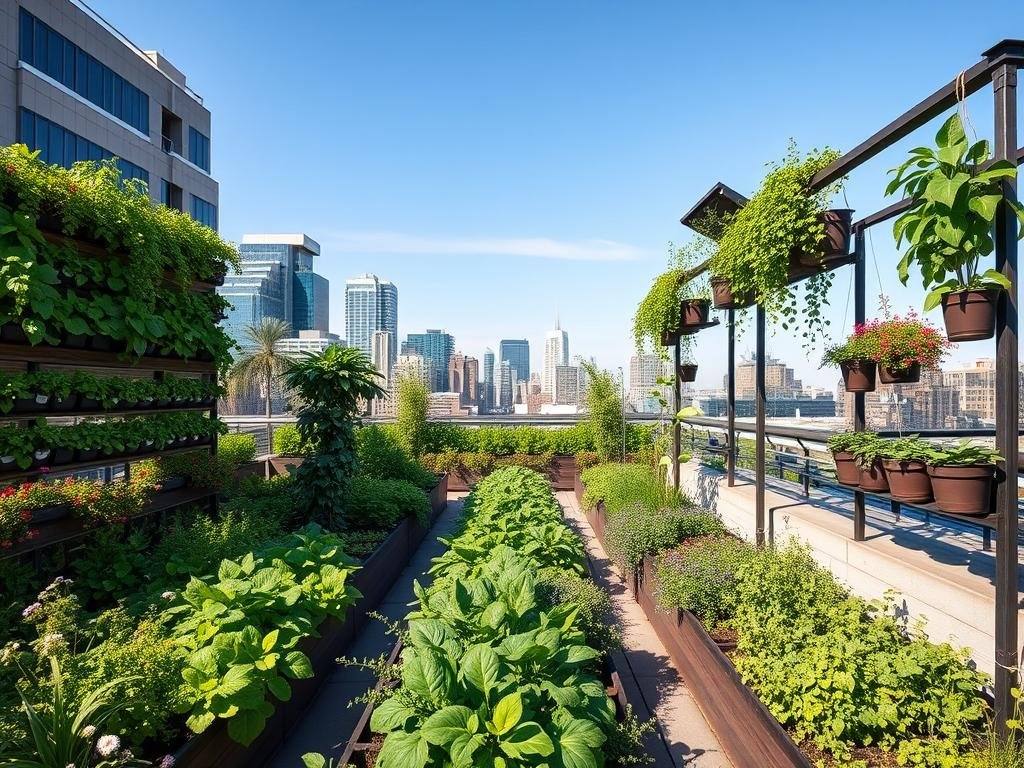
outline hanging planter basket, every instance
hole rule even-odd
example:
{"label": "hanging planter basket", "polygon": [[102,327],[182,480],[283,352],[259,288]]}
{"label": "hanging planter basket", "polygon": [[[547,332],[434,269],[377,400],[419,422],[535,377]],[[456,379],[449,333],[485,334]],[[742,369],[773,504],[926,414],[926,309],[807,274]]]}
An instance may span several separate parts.
{"label": "hanging planter basket", "polygon": [[736,309],[749,307],[756,303],[756,297],[752,291],[739,296],[734,295],[729,281],[724,278],[712,277],[710,281],[713,297],[713,306],[718,309]]}
{"label": "hanging planter basket", "polygon": [[911,503],[924,503],[932,500],[932,486],[928,471],[924,462],[917,460],[895,460],[885,459],[883,464],[893,500]]}
{"label": "hanging planter basket", "polygon": [[840,362],[840,368],[843,378],[845,390],[849,392],[873,392],[876,387],[876,377],[877,363],[872,360],[863,359]]}
{"label": "hanging planter basket", "polygon": [[679,377],[680,382],[691,383],[695,381],[698,368],[698,364],[681,364],[677,366],[677,374]]}
{"label": "hanging planter basket", "polygon": [[804,267],[829,267],[835,262],[843,260],[849,255],[851,238],[853,209],[831,209],[823,212],[818,218],[825,228],[824,234],[819,243],[819,253],[810,253],[800,252],[798,257],[800,264]]}
{"label": "hanging planter basket", "polygon": [[987,464],[979,465],[957,465],[929,466],[927,470],[931,483],[936,505],[943,512],[976,516],[987,515],[991,510],[990,506],[994,473],[994,466]]}
{"label": "hanging planter basket", "polygon": [[998,290],[968,290],[948,293],[942,297],[942,309],[947,338],[953,342],[961,342],[991,339],[995,333],[995,316]]}
{"label": "hanging planter basket", "polygon": [[686,328],[697,327],[707,325],[709,320],[710,306],[710,301],[703,299],[688,299],[682,301],[680,305],[680,328]]}
{"label": "hanging planter basket", "polygon": [[878,377],[880,382],[884,384],[906,384],[915,383],[920,380],[921,370],[921,365],[917,362],[904,369],[895,369],[882,365],[878,366]]}
{"label": "hanging planter basket", "polygon": [[868,468],[858,467],[859,477],[859,485],[864,491],[886,493],[890,491],[890,487],[886,475],[881,459],[875,459]]}
{"label": "hanging planter basket", "polygon": [[860,471],[856,463],[855,457],[853,453],[848,451],[834,451],[832,454],[836,469],[837,480],[841,484],[855,487],[859,485],[860,481]]}

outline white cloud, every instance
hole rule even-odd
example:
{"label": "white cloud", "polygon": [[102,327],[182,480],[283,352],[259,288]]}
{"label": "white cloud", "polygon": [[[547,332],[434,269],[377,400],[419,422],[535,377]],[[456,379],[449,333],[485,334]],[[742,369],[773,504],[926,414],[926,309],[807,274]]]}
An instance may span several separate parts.
{"label": "white cloud", "polygon": [[321,240],[325,253],[336,252],[370,254],[458,255],[524,257],[578,261],[628,261],[640,259],[643,253],[635,246],[614,241],[598,239],[570,241],[545,238],[469,237],[443,237],[414,235],[394,232],[347,231],[332,233]]}

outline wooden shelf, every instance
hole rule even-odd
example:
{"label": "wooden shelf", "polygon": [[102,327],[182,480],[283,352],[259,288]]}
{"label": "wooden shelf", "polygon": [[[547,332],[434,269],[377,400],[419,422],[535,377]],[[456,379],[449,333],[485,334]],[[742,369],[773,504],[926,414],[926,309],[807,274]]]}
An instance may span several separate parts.
{"label": "wooden shelf", "polygon": [[0,359],[52,365],[72,365],[107,368],[200,373],[215,373],[216,366],[214,361],[185,360],[178,358],[151,356],[124,359],[116,352],[103,352],[42,344],[35,346],[0,342]]}
{"label": "wooden shelf", "polygon": [[37,469],[21,470],[0,473],[0,488],[8,486],[28,478],[37,478],[41,476],[61,475],[94,469],[126,465],[162,456],[168,456],[211,448],[211,443],[209,443],[174,448],[137,455],[115,458],[108,457],[94,460],[60,465],[48,466],[49,471],[44,473]]}
{"label": "wooden shelf", "polygon": [[941,511],[934,502],[922,503],[907,502],[894,498],[891,493],[886,493],[864,490],[856,486],[848,485],[834,481],[837,486],[854,492],[859,491],[870,497],[898,504],[902,506],[924,511],[937,517],[944,518],[986,529],[996,530],[998,522],[998,515],[993,513],[979,516],[959,514]]}
{"label": "wooden shelf", "polygon": [[680,327],[678,332],[680,336],[686,336],[693,335],[703,330],[721,325],[719,319],[715,318],[714,320],[702,324]]}
{"label": "wooden shelf", "polygon": [[62,411],[44,411],[0,414],[0,421],[20,421],[33,420],[39,417],[50,419],[63,418],[76,418],[98,416],[118,417],[125,416],[142,416],[163,413],[209,411],[215,406],[211,405],[191,405],[187,406],[173,406],[138,409],[94,409]]}

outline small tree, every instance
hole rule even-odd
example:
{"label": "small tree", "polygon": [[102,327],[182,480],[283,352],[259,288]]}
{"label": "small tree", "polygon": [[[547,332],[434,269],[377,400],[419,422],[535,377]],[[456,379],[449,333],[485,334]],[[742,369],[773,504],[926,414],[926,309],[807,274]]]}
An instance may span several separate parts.
{"label": "small tree", "polygon": [[278,349],[278,343],[291,335],[290,326],[284,320],[264,316],[257,325],[245,326],[244,331],[246,339],[241,353],[227,373],[226,382],[228,393],[237,396],[257,388],[263,391],[265,403],[265,415],[267,419],[268,452],[272,451],[272,395],[274,384],[279,382],[294,360],[293,356]]}
{"label": "small tree", "polygon": [[588,385],[585,396],[585,404],[589,412],[589,421],[593,435],[595,449],[602,462],[607,462],[618,456],[622,448],[624,429],[624,416],[619,385],[611,371],[601,369],[589,362],[581,359],[580,364],[588,378]]}
{"label": "small tree", "polygon": [[429,391],[422,379],[413,375],[403,375],[397,383],[396,425],[403,445],[412,456],[418,459],[422,456],[425,447],[429,401]]}
{"label": "small tree", "polygon": [[304,443],[317,446],[315,454],[307,458],[298,468],[296,475],[297,496],[307,502],[310,518],[329,528],[337,530],[345,527],[344,508],[357,462],[354,425],[358,417],[361,401],[367,401],[385,393],[376,380],[381,377],[365,354],[356,349],[332,346],[319,353],[308,353],[292,366],[286,374],[286,384],[297,392],[303,404],[298,413],[297,426]]}

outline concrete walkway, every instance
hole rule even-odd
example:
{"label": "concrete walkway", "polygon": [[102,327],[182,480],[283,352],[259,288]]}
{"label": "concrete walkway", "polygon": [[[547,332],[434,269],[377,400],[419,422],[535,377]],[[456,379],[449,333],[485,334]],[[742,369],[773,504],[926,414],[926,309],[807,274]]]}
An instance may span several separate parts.
{"label": "concrete walkway", "polygon": [[[362,704],[349,706],[350,702],[363,694],[377,682],[371,672],[360,668],[338,666],[327,681],[299,724],[269,763],[272,768],[302,768],[301,755],[311,751],[338,759],[364,708]],[[462,510],[461,495],[449,494],[448,505],[382,603],[375,610],[393,621],[400,621],[409,611],[409,603],[414,600],[412,584],[415,578],[426,584],[425,574],[433,558],[443,554],[446,547],[436,540],[438,536],[449,536]],[[387,634],[382,622],[371,620],[356,639],[345,655],[354,658],[375,658],[390,652],[397,639]]]}
{"label": "concrete walkway", "polygon": [[732,768],[715,735],[706,721],[639,606],[628,593],[622,579],[593,533],[572,492],[564,491],[556,494],[569,522],[584,539],[590,556],[595,565],[599,583],[610,593],[617,621],[623,633],[624,647],[623,655],[627,669],[623,681],[627,695],[638,715],[642,716],[645,709],[657,718],[658,732],[648,740],[647,749],[655,758],[654,768]]}

